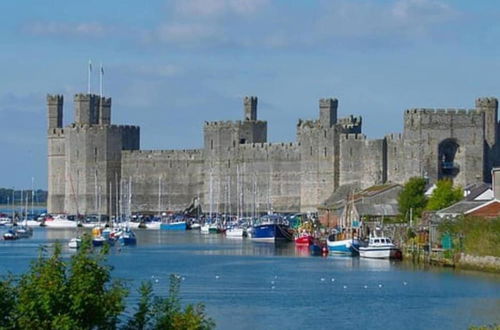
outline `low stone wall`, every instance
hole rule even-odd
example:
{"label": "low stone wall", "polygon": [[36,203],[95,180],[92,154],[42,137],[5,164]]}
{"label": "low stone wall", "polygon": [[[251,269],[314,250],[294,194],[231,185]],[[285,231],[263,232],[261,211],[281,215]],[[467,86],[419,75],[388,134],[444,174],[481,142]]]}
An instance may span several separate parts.
{"label": "low stone wall", "polygon": [[475,256],[469,255],[462,253],[458,261],[457,266],[461,268],[473,269],[480,270],[498,272],[500,273],[500,258],[492,256]]}

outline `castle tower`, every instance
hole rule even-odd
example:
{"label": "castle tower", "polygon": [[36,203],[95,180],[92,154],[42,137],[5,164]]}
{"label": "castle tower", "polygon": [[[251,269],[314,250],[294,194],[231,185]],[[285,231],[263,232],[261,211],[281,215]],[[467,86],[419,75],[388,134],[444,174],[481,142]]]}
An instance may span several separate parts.
{"label": "castle tower", "polygon": [[99,96],[92,94],[76,94],[74,97],[75,123],[86,125],[98,124],[99,116]]}
{"label": "castle tower", "polygon": [[99,102],[99,124],[102,125],[110,125],[111,123],[111,98],[100,97]]}
{"label": "castle tower", "polygon": [[62,213],[66,210],[64,202],[65,194],[65,140],[64,131],[62,127],[63,123],[63,95],[47,95],[48,130],[48,197],[47,204],[48,212],[53,213]]}
{"label": "castle tower", "polygon": [[254,96],[246,96],[244,99],[244,110],[245,120],[256,121],[257,119],[257,106],[258,98]]}
{"label": "castle tower", "polygon": [[63,95],[47,95],[48,118],[48,128],[62,128],[63,122]]}
{"label": "castle tower", "polygon": [[329,98],[319,100],[320,114],[320,124],[325,128],[333,127],[332,126],[337,123],[337,115],[338,101],[335,97],[334,99]]}
{"label": "castle tower", "polygon": [[498,99],[491,97],[485,97],[476,99],[475,104],[477,110],[485,113],[485,139],[491,149],[496,143],[497,139],[498,101]]}

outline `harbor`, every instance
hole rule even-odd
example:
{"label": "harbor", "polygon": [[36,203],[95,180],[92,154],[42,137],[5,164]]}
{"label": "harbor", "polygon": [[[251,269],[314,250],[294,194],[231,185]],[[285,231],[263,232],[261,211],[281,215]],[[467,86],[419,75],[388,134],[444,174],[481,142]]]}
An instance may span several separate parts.
{"label": "harbor", "polygon": [[[198,231],[169,231],[136,229],[137,246],[111,246],[108,262],[113,268],[112,276],[125,280],[130,288],[136,288],[142,280],[152,280],[156,294],[167,294],[169,274],[177,274],[182,277],[181,296],[186,303],[203,302],[209,315],[214,318],[218,329],[274,329],[281,328],[306,329],[349,328],[355,323],[364,328],[377,329],[396,328],[419,329],[423,325],[438,328],[466,328],[472,325],[499,323],[498,304],[500,297],[500,279],[495,275],[441,268],[422,268],[406,262],[340,256],[312,257],[308,251],[296,246],[293,242],[269,243],[229,238],[221,234],[203,234]],[[74,229],[52,229],[37,227],[31,238],[14,241],[0,241],[0,268],[3,274],[24,272],[43,246],[49,249],[56,241],[67,242],[75,233]],[[138,298],[136,291],[132,289],[127,303],[132,305]],[[76,252],[63,244],[63,256],[69,257]]]}

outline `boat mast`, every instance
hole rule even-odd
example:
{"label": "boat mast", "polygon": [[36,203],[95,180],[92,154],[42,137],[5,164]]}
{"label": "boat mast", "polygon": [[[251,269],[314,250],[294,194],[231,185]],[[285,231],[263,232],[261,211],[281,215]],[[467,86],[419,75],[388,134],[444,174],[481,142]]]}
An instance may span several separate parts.
{"label": "boat mast", "polygon": [[161,174],[158,179],[158,217],[161,218]]}
{"label": "boat mast", "polygon": [[31,198],[31,213],[34,218],[34,194],[35,196],[34,191],[34,177],[32,177],[32,181]]}

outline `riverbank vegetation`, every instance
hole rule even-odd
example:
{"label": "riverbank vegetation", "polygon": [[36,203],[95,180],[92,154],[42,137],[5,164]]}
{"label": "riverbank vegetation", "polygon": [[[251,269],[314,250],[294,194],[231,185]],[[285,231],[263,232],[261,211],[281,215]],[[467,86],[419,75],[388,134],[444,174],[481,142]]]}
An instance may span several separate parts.
{"label": "riverbank vegetation", "polygon": [[170,289],[167,297],[154,296],[151,282],[143,282],[139,290],[141,297],[132,317],[127,319],[123,314],[126,308],[124,301],[129,292],[122,280],[112,279],[110,266],[105,264],[105,259],[108,249],[104,248],[98,253],[92,251],[90,237],[85,237],[78,252],[67,261],[61,256],[61,244],[55,245],[50,255],[42,247],[38,258],[33,261],[27,272],[19,276],[7,275],[0,280],[0,329],[115,329],[119,328],[131,330],[136,329],[214,329],[214,323],[205,313],[203,304],[183,306],[179,297],[180,277],[171,275]]}
{"label": "riverbank vegetation", "polygon": [[458,253],[463,253],[476,256],[487,256],[500,257],[500,217],[495,219],[487,219],[475,217],[463,217],[452,220],[446,220],[441,223],[438,228],[439,232],[450,235],[452,240],[453,252]]}

